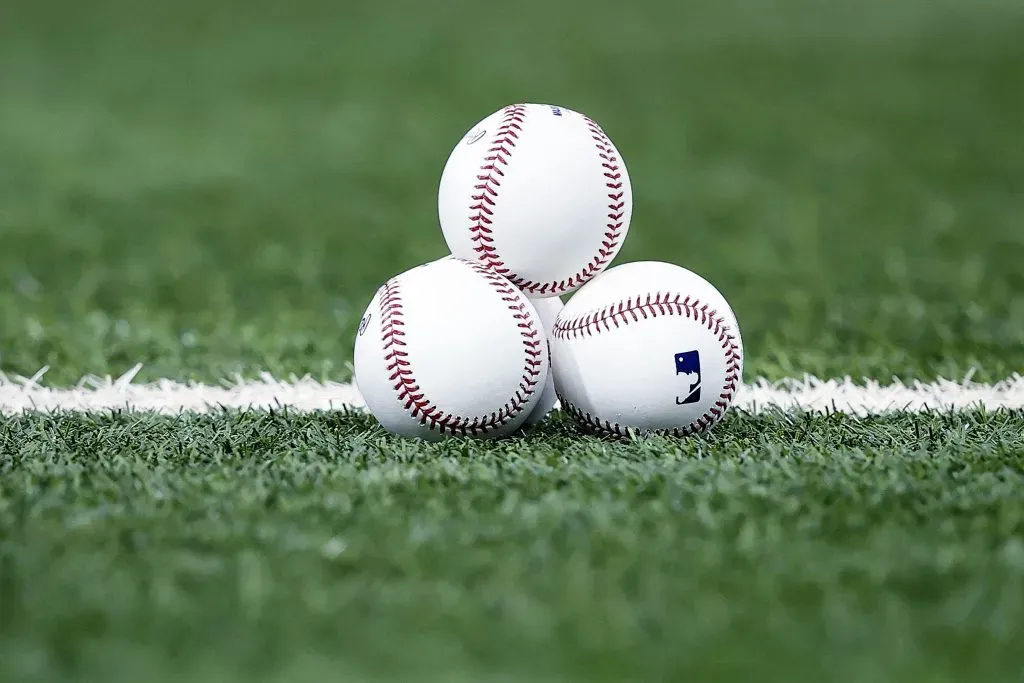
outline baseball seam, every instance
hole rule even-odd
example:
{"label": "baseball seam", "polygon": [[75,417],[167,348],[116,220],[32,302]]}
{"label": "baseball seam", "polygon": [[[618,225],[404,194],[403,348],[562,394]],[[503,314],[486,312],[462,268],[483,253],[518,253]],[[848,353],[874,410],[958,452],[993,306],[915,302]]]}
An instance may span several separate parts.
{"label": "baseball seam", "polygon": [[455,415],[442,409],[426,397],[416,378],[407,347],[403,301],[399,281],[394,278],[385,283],[380,301],[381,335],[388,377],[403,408],[430,430],[452,435],[484,435],[514,420],[524,409],[531,396],[537,391],[543,364],[543,339],[536,328],[523,298],[508,281],[484,267],[474,263],[468,263],[497,292],[517,323],[524,353],[524,364],[520,384],[514,395],[498,410],[487,415],[470,417]]}
{"label": "baseball seam", "polygon": [[502,119],[486,155],[471,196],[469,224],[470,237],[480,261],[511,281],[523,292],[536,295],[560,295],[580,286],[602,271],[616,254],[622,239],[625,211],[624,171],[613,144],[598,124],[588,117],[583,116],[601,163],[608,200],[605,230],[599,250],[584,268],[565,280],[544,282],[528,280],[513,272],[504,262],[495,244],[492,227],[500,188],[526,117],[526,105],[518,104],[505,107]]}
{"label": "baseball seam", "polygon": [[[726,365],[725,379],[718,398],[710,408],[690,425],[680,428],[647,431],[663,435],[686,436],[709,427],[721,418],[730,404],[739,386],[741,351],[726,319],[708,305],[694,298],[666,292],[628,298],[581,317],[564,320],[558,319],[552,329],[552,336],[560,340],[575,340],[596,335],[648,319],[664,316],[681,315],[702,325],[715,335],[725,355]],[[627,430],[619,424],[599,419],[576,406],[559,393],[559,399],[566,412],[605,435],[628,436]]]}

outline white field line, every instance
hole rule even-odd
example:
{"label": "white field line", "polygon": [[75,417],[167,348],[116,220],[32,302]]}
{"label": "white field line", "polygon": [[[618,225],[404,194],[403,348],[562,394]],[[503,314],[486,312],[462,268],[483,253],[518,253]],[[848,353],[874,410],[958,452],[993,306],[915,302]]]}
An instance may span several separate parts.
{"label": "white field line", "polygon": [[[48,387],[41,382],[45,369],[32,378],[11,377],[0,374],[0,414],[10,415],[27,412],[135,410],[174,414],[183,411],[205,412],[223,407],[241,409],[263,409],[282,407],[300,411],[366,407],[358,391],[352,384],[317,381],[308,377],[279,380],[265,374],[255,380],[234,379],[218,385],[186,383],[165,379],[146,384],[133,382],[142,366],[138,365],[120,378],[88,376],[73,387]],[[824,380],[809,376],[772,382],[761,379],[742,387],[734,405],[755,413],[772,408],[820,411],[838,411],[858,415],[935,410],[996,409],[1001,408],[1024,409],[1024,376],[1016,374],[996,384],[973,383],[969,377],[961,381],[940,380],[905,384],[895,380],[885,384],[872,380],[855,381],[850,378]]]}

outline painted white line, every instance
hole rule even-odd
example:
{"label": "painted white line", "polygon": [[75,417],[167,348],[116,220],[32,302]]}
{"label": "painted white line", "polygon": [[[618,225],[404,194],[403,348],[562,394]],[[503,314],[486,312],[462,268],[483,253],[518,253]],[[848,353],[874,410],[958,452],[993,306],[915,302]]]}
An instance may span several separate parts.
{"label": "painted white line", "polygon": [[745,385],[735,404],[753,412],[776,408],[785,410],[798,409],[813,411],[835,411],[862,416],[895,412],[910,412],[986,409],[1024,409],[1024,376],[1016,374],[994,384],[975,383],[967,379],[958,382],[939,378],[932,382],[916,381],[904,384],[895,378],[887,384],[867,379],[856,382],[849,377],[824,380],[811,376],[774,382],[759,380],[751,385]]}
{"label": "painted white line", "polygon": [[[365,407],[360,394],[352,384],[317,381],[307,377],[278,380],[266,373],[256,380],[234,379],[218,386],[165,380],[142,384],[133,382],[142,366],[138,365],[120,378],[88,376],[73,387],[48,387],[42,381],[45,370],[30,378],[0,376],[0,414],[10,415],[26,412],[136,410],[173,414],[185,411],[205,412],[223,407],[239,409],[264,409],[282,407],[302,411]],[[1015,374],[996,384],[975,383],[970,380],[902,383],[895,380],[885,384],[872,380],[856,382],[849,378],[824,380],[810,376],[773,382],[759,380],[742,388],[734,405],[755,412],[776,408],[843,412],[862,416],[887,412],[984,408],[1024,409],[1024,376]]]}

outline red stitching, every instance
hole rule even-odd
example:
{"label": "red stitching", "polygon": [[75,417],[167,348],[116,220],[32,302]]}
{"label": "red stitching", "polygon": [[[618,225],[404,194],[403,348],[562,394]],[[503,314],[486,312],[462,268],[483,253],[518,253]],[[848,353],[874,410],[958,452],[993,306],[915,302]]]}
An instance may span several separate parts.
{"label": "red stitching", "polygon": [[[710,426],[721,419],[739,387],[741,351],[725,319],[707,304],[691,297],[668,293],[654,293],[643,297],[631,297],[581,317],[567,320],[557,320],[552,330],[552,336],[561,340],[571,340],[594,335],[650,318],[662,316],[682,315],[703,325],[715,335],[722,347],[726,360],[726,376],[719,397],[709,409],[690,425],[680,428],[647,430],[651,433],[664,435],[687,436]],[[618,424],[599,419],[574,405],[559,394],[559,401],[568,413],[601,433],[618,436],[627,436],[626,430]]]}
{"label": "red stitching", "polygon": [[547,282],[537,282],[523,278],[510,271],[495,247],[491,228],[493,211],[504,174],[503,167],[507,167],[526,115],[526,105],[518,104],[505,107],[503,116],[474,187],[475,192],[471,197],[469,230],[479,261],[492,268],[499,274],[509,279],[522,291],[529,294],[559,295],[582,285],[604,269],[614,256],[621,240],[625,205],[621,163],[610,140],[598,124],[588,117],[583,116],[601,161],[606,182],[608,205],[607,221],[601,247],[591,261],[581,270],[566,280]]}
{"label": "red stitching", "polygon": [[406,350],[404,313],[399,281],[394,278],[385,283],[380,301],[381,337],[390,380],[403,407],[429,429],[455,435],[482,435],[510,422],[523,411],[527,402],[537,389],[543,363],[543,350],[542,339],[527,309],[524,299],[508,281],[480,264],[468,262],[500,295],[516,321],[521,336],[525,358],[521,382],[515,393],[502,407],[488,415],[471,417],[457,416],[442,410],[427,398],[417,382]]}

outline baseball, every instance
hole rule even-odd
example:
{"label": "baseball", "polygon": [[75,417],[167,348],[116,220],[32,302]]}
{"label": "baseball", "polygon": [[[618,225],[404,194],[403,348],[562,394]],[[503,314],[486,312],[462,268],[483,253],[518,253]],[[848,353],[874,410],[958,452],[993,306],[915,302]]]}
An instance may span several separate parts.
{"label": "baseball", "polygon": [[721,419],[741,386],[743,361],[742,341],[736,317],[722,294],[704,278],[682,267],[662,262],[633,262],[611,268],[580,289],[564,306],[553,328],[550,341],[554,383],[562,408],[591,430],[604,434],[627,435],[630,431],[681,436],[707,429]]}
{"label": "baseball", "polygon": [[445,436],[459,435],[492,438],[510,435],[522,426],[541,397],[548,375],[549,356],[543,326],[532,302],[505,279],[481,264],[455,258],[445,258],[416,267],[390,279],[377,291],[362,318],[356,335],[354,354],[355,382],[368,408],[386,430],[402,436],[438,440]]}
{"label": "baseball", "polygon": [[[540,399],[526,420],[525,426],[533,426],[542,421],[552,411],[557,399],[553,381],[554,377],[553,373],[549,371]],[[546,335],[549,338],[558,315],[564,305],[562,300],[558,297],[545,297],[531,300],[538,314]]]}
{"label": "baseball", "polygon": [[476,124],[453,149],[442,172],[438,196],[438,214],[444,237],[453,255],[492,267],[532,298],[555,297],[575,290],[607,268],[619,251],[629,229],[632,209],[632,190],[626,167],[615,146],[597,123],[581,113],[559,106],[540,104],[514,104],[497,111]]}

